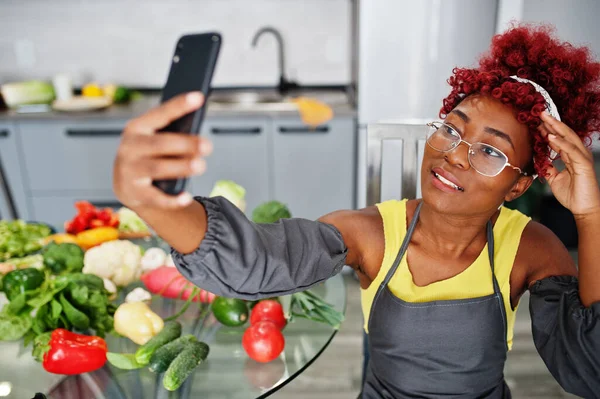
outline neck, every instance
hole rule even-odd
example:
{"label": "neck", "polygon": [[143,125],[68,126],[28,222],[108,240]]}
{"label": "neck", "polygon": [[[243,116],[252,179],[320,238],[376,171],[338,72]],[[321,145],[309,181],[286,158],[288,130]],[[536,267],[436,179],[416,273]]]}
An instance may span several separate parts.
{"label": "neck", "polygon": [[419,221],[415,233],[419,233],[428,243],[434,246],[439,254],[455,258],[459,257],[467,251],[470,247],[484,245],[487,239],[486,232],[487,222],[492,219],[500,211],[478,215],[457,215],[441,213],[424,203],[423,204],[420,212]]}

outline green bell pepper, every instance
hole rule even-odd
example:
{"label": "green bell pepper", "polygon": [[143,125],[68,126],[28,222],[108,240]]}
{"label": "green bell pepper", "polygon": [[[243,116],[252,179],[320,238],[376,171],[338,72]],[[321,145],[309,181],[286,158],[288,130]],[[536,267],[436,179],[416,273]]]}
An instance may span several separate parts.
{"label": "green bell pepper", "polygon": [[12,271],[6,274],[2,280],[2,287],[9,301],[11,301],[20,294],[24,292],[34,290],[42,285],[45,279],[45,276],[43,272],[34,268],[26,268]]}

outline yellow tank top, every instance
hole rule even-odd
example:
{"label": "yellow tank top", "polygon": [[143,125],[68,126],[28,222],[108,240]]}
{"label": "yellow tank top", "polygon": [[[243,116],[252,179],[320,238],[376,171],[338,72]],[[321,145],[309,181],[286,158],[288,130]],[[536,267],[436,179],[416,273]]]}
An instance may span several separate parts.
{"label": "yellow tank top", "polygon": [[[405,255],[387,287],[393,294],[402,300],[414,303],[447,300],[475,298],[493,294],[492,274],[488,258],[487,243],[477,259],[464,271],[448,279],[436,282],[423,287],[415,285]],[[512,309],[510,297],[510,276],[519,245],[522,232],[531,219],[517,211],[502,207],[500,214],[494,226],[494,248],[495,274],[503,296],[507,319],[507,339],[509,350],[512,346],[515,319],[517,309]],[[391,267],[398,253],[407,230],[406,209],[407,200],[389,200],[376,205],[382,217],[384,229],[385,249],[383,260],[379,273],[367,289],[361,289],[361,303],[365,322],[364,328],[368,333],[368,320],[375,293]]]}

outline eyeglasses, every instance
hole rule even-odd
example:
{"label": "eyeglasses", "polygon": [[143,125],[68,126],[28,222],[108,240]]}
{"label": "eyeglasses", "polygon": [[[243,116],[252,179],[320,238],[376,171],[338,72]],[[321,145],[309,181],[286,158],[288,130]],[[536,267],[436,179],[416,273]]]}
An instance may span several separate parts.
{"label": "eyeglasses", "polygon": [[431,122],[426,125],[430,127],[427,136],[427,144],[435,150],[443,153],[451,151],[458,147],[463,142],[469,146],[468,159],[471,166],[476,171],[484,176],[493,177],[499,175],[507,166],[512,168],[525,176],[530,176],[520,168],[512,165],[508,162],[508,158],[503,152],[492,146],[481,142],[471,144],[462,139],[457,130],[448,124],[441,122]]}

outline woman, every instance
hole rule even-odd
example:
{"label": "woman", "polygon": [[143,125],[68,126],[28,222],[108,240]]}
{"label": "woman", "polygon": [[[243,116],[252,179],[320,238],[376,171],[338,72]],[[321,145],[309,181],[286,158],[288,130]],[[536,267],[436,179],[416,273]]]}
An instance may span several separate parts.
{"label": "woman", "polygon": [[[211,145],[205,139],[171,134],[153,135],[156,130],[202,105],[202,96],[195,92],[165,104],[128,123],[115,164],[115,192],[122,202],[135,210],[172,246],[175,263],[183,275],[197,285],[218,295],[254,299],[300,291],[335,275],[346,264],[354,268],[359,276],[366,330],[369,335],[370,359],[362,398],[438,397],[485,398],[511,397],[502,375],[507,352],[511,348],[516,310],[521,296],[528,288],[531,294],[530,307],[535,345],[549,370],[565,390],[586,397],[600,397],[600,249],[595,241],[600,235],[600,195],[590,151],[584,146],[592,132],[600,130],[600,64],[591,61],[587,50],[556,41],[547,29],[520,26],[494,38],[490,52],[481,59],[478,69],[455,69],[449,83],[452,89],[439,114],[445,121],[431,124],[421,172],[422,199],[384,202],[364,209],[336,211],[317,220],[287,219],[274,224],[256,225],[224,198],[167,197],[151,186],[151,180],[202,173]],[[545,178],[557,200],[574,214],[579,234],[579,271],[558,238],[545,227],[501,205],[519,197],[529,188],[537,174]],[[549,159],[552,150],[559,154],[567,168],[559,173]]]}

